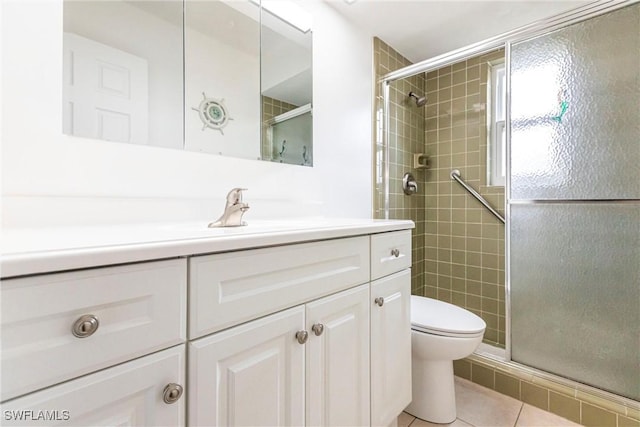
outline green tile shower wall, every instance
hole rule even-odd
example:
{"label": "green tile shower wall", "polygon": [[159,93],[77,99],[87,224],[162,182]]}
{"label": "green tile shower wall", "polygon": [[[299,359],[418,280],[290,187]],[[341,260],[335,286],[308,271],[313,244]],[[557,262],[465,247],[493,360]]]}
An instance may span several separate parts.
{"label": "green tile shower wall", "polygon": [[[423,152],[425,133],[424,109],[419,107],[407,96],[410,90],[423,95],[425,91],[425,79],[423,74],[391,84],[390,90],[390,114],[389,118],[390,136],[389,144],[390,150],[390,205],[389,218],[394,219],[409,219],[415,221],[416,227],[412,232],[412,293],[422,295],[424,283],[424,200],[425,171],[413,169],[413,153]],[[411,64],[411,62],[378,38],[374,38],[374,65],[378,78],[390,72]],[[384,204],[383,181],[376,177],[376,186],[374,194],[374,218],[384,218]],[[405,172],[412,172],[418,184],[419,193],[411,196],[405,195],[402,190],[402,178]],[[378,109],[382,104],[380,87],[376,84],[376,98]],[[381,146],[376,144],[376,152],[381,153]],[[376,134],[376,140],[380,140]]]}
{"label": "green tile shower wall", "polygon": [[[459,168],[465,180],[476,189],[500,212],[504,212],[504,188],[487,186],[486,178],[487,144],[486,115],[488,62],[505,56],[502,50],[390,84],[389,139],[390,161],[390,197],[389,216],[393,219],[410,219],[417,223],[413,235],[412,292],[452,303],[468,309],[482,317],[488,323],[484,341],[500,346],[505,344],[504,226],[457,184],[452,182],[449,175],[452,168]],[[374,58],[377,80],[388,73],[412,63],[380,39],[374,38]],[[374,218],[384,217],[384,183],[381,176],[377,176],[374,194]],[[407,196],[402,193],[401,180],[405,172],[412,172],[419,184],[419,195]],[[431,170],[413,170],[413,153],[424,153],[430,156]],[[407,96],[410,91],[427,95],[427,105],[421,109]],[[382,107],[381,87],[376,85],[376,120]],[[382,138],[376,134],[376,162],[382,158]]]}
{"label": "green tile shower wall", "polygon": [[504,226],[458,184],[450,179],[451,169],[459,169],[464,180],[474,188],[500,212],[504,214],[504,188],[487,186],[487,82],[488,62],[502,58],[505,53],[501,50],[451,65],[428,73],[426,83],[428,101],[425,108],[426,130],[426,152],[431,158],[431,167],[426,176],[425,217],[425,280],[424,295],[461,306],[481,316],[487,324],[484,342],[504,347],[505,341]]}

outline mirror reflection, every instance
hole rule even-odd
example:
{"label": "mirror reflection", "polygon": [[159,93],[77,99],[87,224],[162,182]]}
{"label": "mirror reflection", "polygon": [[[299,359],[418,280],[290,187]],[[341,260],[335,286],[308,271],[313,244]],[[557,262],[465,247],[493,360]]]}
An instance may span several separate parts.
{"label": "mirror reflection", "polygon": [[310,14],[293,2],[263,0],[262,5],[262,120],[262,158],[271,161],[309,166],[313,165],[312,150],[313,146],[312,135],[312,35],[311,28],[312,22]]}
{"label": "mirror reflection", "polygon": [[185,149],[214,154],[253,159],[260,158],[260,40],[260,8],[249,1],[190,1],[185,3]]}
{"label": "mirror reflection", "polygon": [[103,140],[177,148],[182,148],[183,137],[182,112],[183,99],[182,34],[182,3],[175,1],[74,1],[64,1],[63,70],[63,130],[66,134]]}
{"label": "mirror reflection", "polygon": [[260,0],[166,0],[65,0],[64,8],[63,130],[66,134],[104,140],[184,149],[212,154],[309,166],[313,165],[312,122],[312,46],[311,15],[294,0]]}

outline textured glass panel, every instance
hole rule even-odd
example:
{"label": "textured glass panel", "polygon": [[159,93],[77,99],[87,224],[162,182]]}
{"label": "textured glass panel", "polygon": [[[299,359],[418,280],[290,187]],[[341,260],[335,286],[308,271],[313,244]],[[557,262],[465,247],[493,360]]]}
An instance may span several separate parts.
{"label": "textured glass panel", "polygon": [[640,203],[613,204],[602,203],[511,205],[511,258],[512,360],[601,388],[636,400],[640,398]]}
{"label": "textured glass panel", "polygon": [[636,4],[515,45],[512,50],[512,92],[511,199],[597,199],[640,198],[640,4]]}

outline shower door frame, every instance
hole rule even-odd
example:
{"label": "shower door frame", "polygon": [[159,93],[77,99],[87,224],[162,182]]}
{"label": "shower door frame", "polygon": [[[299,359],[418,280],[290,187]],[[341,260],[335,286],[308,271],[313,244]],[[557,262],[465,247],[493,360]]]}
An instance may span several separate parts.
{"label": "shower door frame", "polygon": [[[382,126],[383,166],[382,177],[383,181],[384,213],[385,220],[389,218],[390,201],[389,138],[390,86],[393,82],[419,74],[429,72],[501,48],[505,48],[506,97],[506,163],[505,200],[509,197],[511,185],[510,181],[511,163],[510,159],[511,149],[511,48],[512,44],[543,35],[579,22],[640,2],[640,0],[597,0],[568,11],[514,30],[411,65],[389,73],[380,78],[377,83],[380,87],[380,93],[382,97],[383,121]],[[530,367],[513,362],[511,358],[511,323],[510,288],[510,203],[505,203],[505,323],[505,355],[504,362],[516,364],[531,369]],[[375,113],[374,120],[379,120]]]}

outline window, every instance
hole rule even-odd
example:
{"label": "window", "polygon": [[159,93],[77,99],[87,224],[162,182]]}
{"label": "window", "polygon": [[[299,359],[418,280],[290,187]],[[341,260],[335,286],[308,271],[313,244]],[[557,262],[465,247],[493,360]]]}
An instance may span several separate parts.
{"label": "window", "polygon": [[504,61],[490,63],[488,91],[491,106],[490,113],[490,130],[488,138],[488,159],[487,166],[488,185],[495,186],[504,186],[506,174],[506,128],[505,123],[506,95],[506,77]]}

